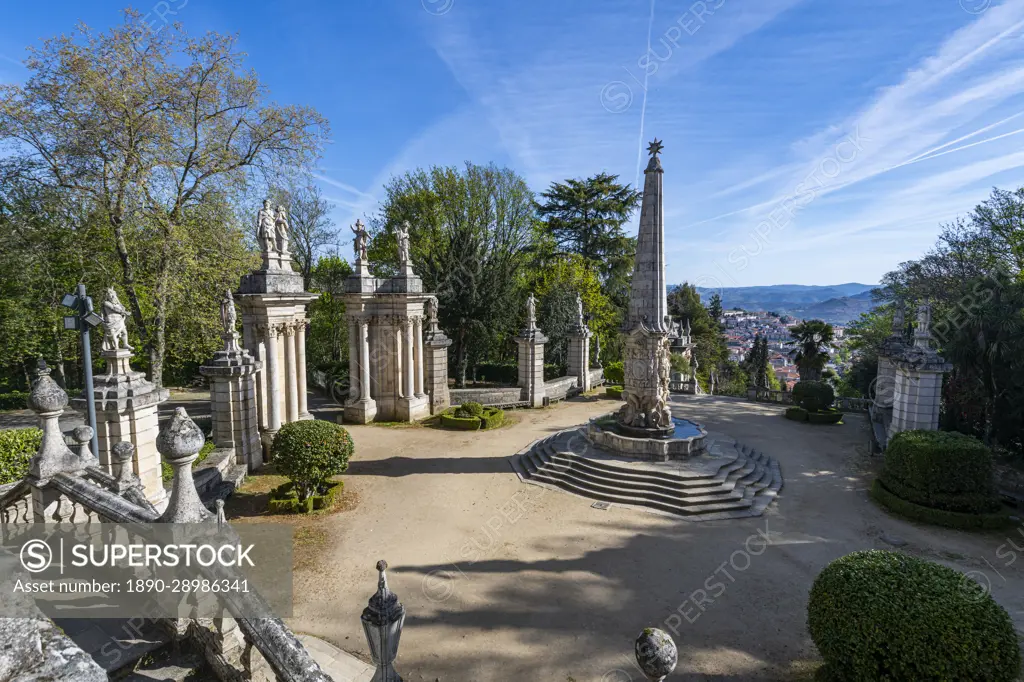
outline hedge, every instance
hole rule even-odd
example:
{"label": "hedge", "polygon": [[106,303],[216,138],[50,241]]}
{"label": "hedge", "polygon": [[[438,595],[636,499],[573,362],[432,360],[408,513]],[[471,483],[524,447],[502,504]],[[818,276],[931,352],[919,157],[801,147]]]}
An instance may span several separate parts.
{"label": "hedge", "polygon": [[833,408],[825,411],[813,412],[807,412],[806,419],[809,423],[816,424],[838,424],[842,419],[845,414]]}
{"label": "hedge", "polygon": [[889,491],[915,504],[947,511],[967,513],[991,513],[999,510],[1001,504],[995,490],[993,478],[993,463],[991,451],[975,437],[953,432],[915,430],[897,433],[887,445],[880,479]]}
{"label": "hedge", "polygon": [[996,529],[1007,527],[1014,523],[1007,511],[987,513],[965,513],[948,511],[919,505],[902,498],[897,494],[887,489],[885,484],[876,478],[870,491],[871,497],[883,507],[891,512],[908,519],[961,530]]}
{"label": "hedge", "polygon": [[808,413],[807,410],[801,407],[794,406],[786,408],[785,413],[785,418],[795,421],[807,421],[808,417]]}
{"label": "hedge", "polygon": [[484,430],[500,427],[504,422],[504,411],[497,408],[485,408],[484,413],[480,418],[481,420],[481,428]]}
{"label": "hedge", "polygon": [[475,430],[495,428],[504,424],[504,411],[497,408],[480,406],[482,412],[477,416],[468,414],[464,410],[467,404],[459,407],[451,407],[441,413],[440,421],[443,426],[461,430]]}
{"label": "hedge", "polygon": [[484,411],[483,405],[477,402],[467,402],[455,408],[454,416],[461,418],[478,418],[482,416]]}
{"label": "hedge", "polygon": [[605,391],[607,396],[617,399],[622,399],[622,395],[624,388],[621,386],[606,386]]}
{"label": "hedge", "polygon": [[304,499],[300,499],[299,493],[291,482],[286,483],[273,489],[269,495],[268,510],[272,513],[308,513],[315,510],[330,509],[338,495],[343,491],[344,483],[339,480],[326,483],[322,493],[309,495]]}
{"label": "hedge", "polygon": [[0,393],[0,410],[21,410],[28,409],[28,404],[29,392],[14,391],[6,393]]}
{"label": "hedge", "polygon": [[814,412],[827,410],[833,404],[835,397],[834,391],[828,383],[820,381],[801,381],[796,384],[792,392],[793,402],[809,412]]}
{"label": "hedge", "polygon": [[29,462],[39,449],[42,439],[43,432],[37,428],[0,430],[0,485],[16,482],[25,477],[29,469]]}
{"label": "hedge", "polygon": [[481,362],[476,364],[473,375],[477,380],[510,385],[515,385],[518,380],[518,364],[511,363]]}
{"label": "hedge", "polygon": [[334,423],[320,420],[303,420],[289,423],[283,426],[273,439],[272,454],[274,466],[293,483],[301,501],[312,495],[323,495],[327,488],[329,480],[334,476],[343,473],[354,450],[354,446],[350,435],[344,428]]}
{"label": "hedge", "polygon": [[967,576],[955,570],[898,552],[870,550],[851,553],[828,564],[813,582],[808,603],[808,631],[825,662],[829,679],[854,681],[873,680],[910,681],[923,680],[984,680],[988,682],[1013,682],[1019,675],[1021,660],[1014,624],[1007,612]]}

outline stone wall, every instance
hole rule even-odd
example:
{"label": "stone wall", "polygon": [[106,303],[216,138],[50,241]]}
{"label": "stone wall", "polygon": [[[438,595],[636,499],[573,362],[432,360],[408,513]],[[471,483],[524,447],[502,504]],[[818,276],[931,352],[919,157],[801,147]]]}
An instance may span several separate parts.
{"label": "stone wall", "polygon": [[570,395],[574,395],[578,386],[578,381],[577,377],[571,376],[565,376],[549,381],[545,382],[545,389],[546,395],[549,401],[555,401],[564,399]]}
{"label": "stone wall", "polygon": [[493,388],[469,389],[449,389],[451,405],[459,405],[469,402],[476,402],[486,406],[497,405],[512,405],[520,402],[521,387],[495,387]]}

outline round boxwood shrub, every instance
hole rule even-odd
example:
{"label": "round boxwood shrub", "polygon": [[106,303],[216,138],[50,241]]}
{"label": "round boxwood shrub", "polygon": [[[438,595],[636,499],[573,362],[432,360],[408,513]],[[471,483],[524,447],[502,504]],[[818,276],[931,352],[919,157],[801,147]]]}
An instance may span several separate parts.
{"label": "round boxwood shrub", "polygon": [[623,363],[619,361],[607,363],[604,367],[604,376],[607,382],[620,385],[624,383],[624,372]]}
{"label": "round boxwood shrub", "polygon": [[469,418],[474,417],[478,418],[482,416],[484,411],[483,405],[477,402],[466,402],[458,407],[455,412],[455,416],[462,418]]}
{"label": "round boxwood shrub", "polygon": [[605,391],[607,396],[616,399],[622,399],[623,387],[621,386],[606,386]]}
{"label": "round boxwood shrub", "polygon": [[1012,682],[1017,679],[1021,665],[1020,652],[1012,620],[984,589],[964,574],[941,565],[897,552],[873,550],[852,553],[830,563],[816,578],[811,589],[808,606],[808,630],[826,664],[829,679],[846,681],[879,680],[905,681],[928,680],[985,680],[989,682]]}
{"label": "round boxwood shrub", "polygon": [[825,410],[831,406],[835,398],[834,390],[828,383],[820,381],[800,381],[793,387],[792,398],[795,403],[809,412],[815,412]]}
{"label": "round boxwood shrub", "polygon": [[785,409],[785,418],[795,421],[807,421],[808,417],[808,411],[801,407],[793,406]]}
{"label": "round boxwood shrub", "polygon": [[303,420],[289,423],[283,426],[274,438],[272,449],[273,462],[278,471],[292,482],[300,500],[304,500],[311,495],[319,495],[325,492],[330,478],[345,471],[354,448],[351,437],[345,429],[334,423],[318,420]]}
{"label": "round boxwood shrub", "polygon": [[1000,510],[1001,504],[994,488],[992,453],[978,438],[954,432],[913,430],[898,433],[889,442],[886,449],[880,481],[885,488],[901,498],[920,505],[954,512],[975,513],[990,513]]}

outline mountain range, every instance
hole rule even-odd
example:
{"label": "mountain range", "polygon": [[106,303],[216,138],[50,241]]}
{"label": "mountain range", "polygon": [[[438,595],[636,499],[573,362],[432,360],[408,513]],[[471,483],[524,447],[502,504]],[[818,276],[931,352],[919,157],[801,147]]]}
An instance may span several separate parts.
{"label": "mountain range", "polygon": [[715,292],[721,296],[723,309],[739,308],[751,311],[769,311],[805,319],[821,319],[829,322],[845,324],[857,318],[860,314],[876,307],[870,292],[878,286],[856,283],[846,283],[835,285],[779,285],[744,287],[706,288],[698,287],[697,290],[705,304]]}

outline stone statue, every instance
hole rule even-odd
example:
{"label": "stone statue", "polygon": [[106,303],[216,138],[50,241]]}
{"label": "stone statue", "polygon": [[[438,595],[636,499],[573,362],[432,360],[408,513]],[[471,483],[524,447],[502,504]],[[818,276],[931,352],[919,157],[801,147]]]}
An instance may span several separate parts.
{"label": "stone statue", "polygon": [[105,331],[102,343],[102,349],[107,351],[116,350],[121,347],[131,351],[133,347],[129,346],[126,322],[129,313],[121,304],[113,287],[108,287],[102,307]]}
{"label": "stone statue", "polygon": [[894,311],[892,329],[892,335],[898,337],[904,334],[905,316],[904,305],[902,301],[898,301]]}
{"label": "stone statue", "polygon": [[925,303],[918,306],[917,317],[917,322],[914,336],[915,338],[915,345],[921,347],[929,348],[929,341],[931,338],[931,308],[929,304]]}
{"label": "stone statue", "polygon": [[584,317],[583,302],[580,294],[578,292],[576,295],[577,317],[577,324],[580,328],[584,327],[585,322]]}
{"label": "stone statue", "polygon": [[402,265],[408,264],[410,260],[409,231],[410,227],[408,221],[404,221],[402,224],[395,227],[399,263]]}
{"label": "stone statue", "polygon": [[536,328],[536,300],[534,295],[531,291],[527,300],[527,328],[532,330]]}
{"label": "stone statue", "polygon": [[353,243],[355,258],[357,262],[363,262],[368,260],[366,251],[368,239],[368,234],[361,220],[357,219],[355,225],[350,228],[355,236]]}
{"label": "stone statue", "polygon": [[286,209],[283,205],[278,205],[276,211],[274,222],[276,242],[276,247],[279,254],[285,254],[289,253],[289,226]]}
{"label": "stone statue", "polygon": [[430,331],[433,331],[437,329],[438,317],[438,302],[436,297],[431,296],[426,299],[425,306]]}
{"label": "stone statue", "polygon": [[237,317],[232,291],[228,289],[224,298],[221,303],[221,319],[225,334],[231,334],[235,332]]}
{"label": "stone statue", "polygon": [[257,217],[257,235],[262,253],[273,253],[276,249],[276,242],[275,237],[276,233],[275,222],[275,218],[269,199],[265,199]]}

